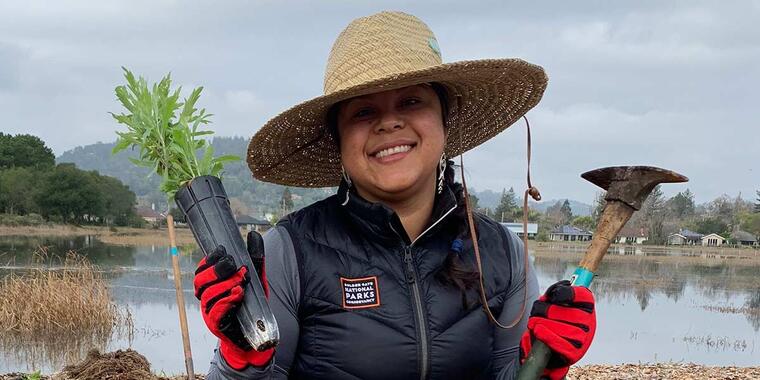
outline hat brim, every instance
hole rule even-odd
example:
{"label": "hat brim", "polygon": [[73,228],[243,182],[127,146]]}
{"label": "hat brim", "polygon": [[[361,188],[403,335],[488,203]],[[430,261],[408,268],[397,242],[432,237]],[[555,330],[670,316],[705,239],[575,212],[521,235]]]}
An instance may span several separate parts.
{"label": "hat brim", "polygon": [[546,88],[548,79],[542,67],[517,59],[490,59],[486,60],[464,61],[438,65],[423,69],[385,77],[341,90],[306,101],[283,112],[270,120],[253,136],[248,146],[247,162],[254,177],[260,180],[289,186],[304,187],[323,187],[336,186],[340,183],[341,169],[339,146],[326,127],[326,113],[334,104],[353,97],[395,89],[422,83],[437,82],[447,87],[449,99],[449,113],[447,118],[448,138],[445,151],[449,157],[461,154],[483,143],[510,126],[538,103]]}

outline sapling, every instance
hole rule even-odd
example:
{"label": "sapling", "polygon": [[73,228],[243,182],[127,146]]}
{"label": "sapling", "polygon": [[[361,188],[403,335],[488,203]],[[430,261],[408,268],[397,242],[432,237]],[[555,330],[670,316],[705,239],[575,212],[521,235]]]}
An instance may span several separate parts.
{"label": "sapling", "polygon": [[[151,168],[163,178],[161,189],[169,199],[173,199],[184,214],[187,222],[204,254],[209,254],[220,245],[224,246],[238,266],[245,265],[254,268],[250,255],[255,255],[258,260],[262,260],[262,249],[254,250],[249,254],[236,223],[220,178],[224,163],[240,159],[229,155],[214,157],[213,147],[204,139],[214,132],[202,129],[210,123],[211,114],[196,106],[202,91],[202,87],[195,88],[186,99],[180,100],[181,88],[172,89],[170,75],[149,87],[147,81],[141,77],[137,78],[128,70],[124,69],[127,85],[115,87],[117,97],[128,113],[112,114],[119,123],[126,125],[127,131],[118,133],[119,137],[113,151],[118,152],[128,148],[139,149],[139,158],[131,159],[136,165]],[[244,336],[253,348],[261,350],[277,345],[279,333],[256,271],[248,270],[253,278],[246,286],[243,304],[236,313]]]}
{"label": "sapling", "polygon": [[144,78],[137,78],[128,70],[124,68],[127,85],[117,86],[115,90],[117,97],[129,114],[117,114],[111,113],[118,123],[126,125],[128,130],[124,132],[116,132],[119,137],[113,150],[114,154],[128,148],[139,148],[139,158],[129,158],[134,164],[152,169],[163,178],[161,189],[171,201],[179,188],[198,176],[220,176],[224,162],[239,160],[238,156],[230,155],[214,157],[213,146],[201,137],[212,135],[214,131],[198,129],[202,126],[209,124],[211,115],[203,109],[194,108],[204,87],[196,87],[187,99],[180,101],[181,87],[171,91],[171,79],[169,74],[150,88]]}

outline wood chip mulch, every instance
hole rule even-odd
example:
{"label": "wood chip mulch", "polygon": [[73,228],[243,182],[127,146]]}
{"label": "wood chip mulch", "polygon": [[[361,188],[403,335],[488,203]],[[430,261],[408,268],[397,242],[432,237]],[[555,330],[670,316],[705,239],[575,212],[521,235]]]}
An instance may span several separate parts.
{"label": "wood chip mulch", "polygon": [[[693,364],[660,363],[658,364],[634,364],[612,365],[589,365],[571,368],[566,380],[666,380],[756,380],[760,379],[760,367],[712,367]],[[24,380],[28,379],[27,375],[19,373],[10,373],[8,374],[0,374],[0,380]],[[178,376],[166,377],[153,375],[148,378],[163,380],[175,380],[186,379],[186,376]],[[195,379],[202,380],[205,376],[199,373]],[[106,378],[121,379],[118,375],[113,377],[107,376]],[[51,378],[42,375],[43,380]],[[62,379],[54,375],[52,379]],[[62,377],[67,380],[71,377]]]}
{"label": "wood chip mulch", "polygon": [[620,380],[657,380],[664,379],[687,380],[707,379],[714,380],[741,380],[748,379],[756,380],[760,379],[760,367],[712,367],[693,364],[669,363],[660,363],[656,364],[634,364],[612,365],[591,365],[571,367],[567,380],[595,380],[599,379]]}

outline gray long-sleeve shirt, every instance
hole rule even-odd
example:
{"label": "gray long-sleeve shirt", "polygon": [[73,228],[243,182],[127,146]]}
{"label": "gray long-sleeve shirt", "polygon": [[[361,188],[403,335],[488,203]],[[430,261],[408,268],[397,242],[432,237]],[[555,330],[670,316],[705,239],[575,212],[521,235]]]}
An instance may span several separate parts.
{"label": "gray long-sleeve shirt", "polygon": [[[273,363],[261,368],[250,366],[242,371],[233,370],[224,360],[217,349],[207,379],[212,380],[228,379],[235,380],[287,379],[291,365],[298,354],[299,322],[297,313],[300,296],[299,273],[293,244],[287,231],[281,227],[276,227],[264,235],[266,269],[270,292],[269,303],[278,323],[281,341],[277,349]],[[511,245],[509,251],[516,254],[511,259],[512,281],[501,313],[498,317],[499,323],[510,324],[520,313],[525,291],[527,291],[527,302],[520,321],[510,329],[495,329],[494,349],[492,360],[498,371],[495,379],[501,380],[514,379],[519,368],[519,345],[521,336],[526,329],[532,303],[538,296],[538,284],[531,262],[528,269],[527,280],[524,281],[526,275],[523,263],[525,253],[522,242],[516,234],[507,230],[511,237],[509,241]]]}

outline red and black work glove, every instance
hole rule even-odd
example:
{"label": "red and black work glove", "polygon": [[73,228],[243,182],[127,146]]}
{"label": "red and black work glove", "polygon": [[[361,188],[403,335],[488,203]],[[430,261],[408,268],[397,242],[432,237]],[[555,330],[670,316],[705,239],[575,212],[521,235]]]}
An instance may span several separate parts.
{"label": "red and black work glove", "polygon": [[[243,266],[237,268],[232,257],[226,253],[225,246],[219,246],[210,254],[201,260],[195,272],[194,285],[195,295],[200,301],[201,311],[203,319],[210,331],[220,339],[220,349],[221,355],[230,366],[237,370],[242,370],[249,365],[264,366],[270,361],[274,353],[274,348],[263,351],[257,351],[253,349],[244,337],[241,327],[237,319],[236,314],[243,301],[245,286],[250,280],[247,267]],[[265,274],[263,241],[257,232],[248,232],[248,250],[267,297],[269,293],[268,285]]]}
{"label": "red and black work glove", "polygon": [[571,286],[569,281],[565,280],[556,283],[549,287],[544,295],[534,302],[530,317],[528,321],[528,328],[522,337],[520,347],[520,360],[522,365],[531,349],[534,338],[544,342],[552,351],[552,355],[542,376],[551,380],[558,380],[564,378],[568,371],[570,366],[582,358],[589,348],[594,336],[596,327],[595,304],[593,294],[588,288],[579,286]]}

